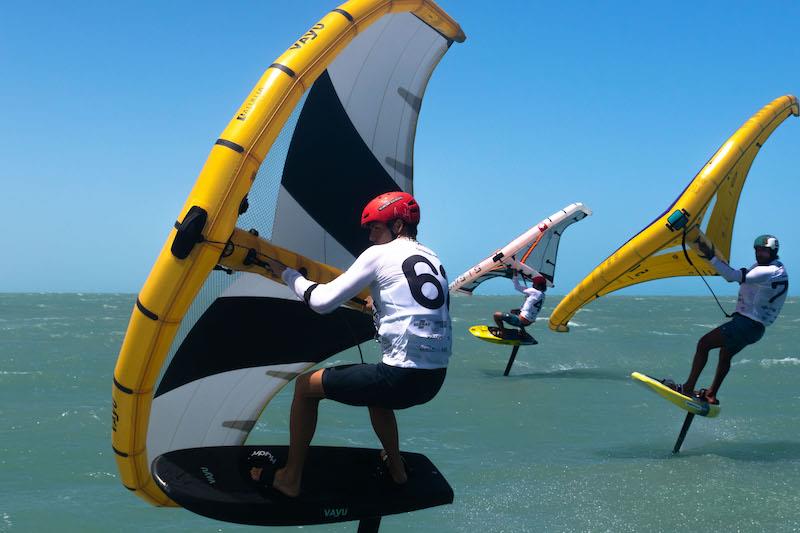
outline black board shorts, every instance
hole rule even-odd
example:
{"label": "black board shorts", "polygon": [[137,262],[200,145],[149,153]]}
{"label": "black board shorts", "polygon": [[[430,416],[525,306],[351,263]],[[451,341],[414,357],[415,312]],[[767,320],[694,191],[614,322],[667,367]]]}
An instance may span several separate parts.
{"label": "black board shorts", "polygon": [[756,342],[761,339],[765,331],[765,326],[759,322],[751,319],[735,312],[730,321],[720,326],[723,337],[725,347],[732,355],[737,353],[747,346]]}
{"label": "black board shorts", "polygon": [[428,402],[438,393],[445,379],[446,368],[432,369],[425,369],[394,367],[381,362],[376,364],[354,364],[325,368],[322,377],[322,383],[325,397],[348,405],[380,407],[390,409],[403,409]]}
{"label": "black board shorts", "polygon": [[529,321],[527,323],[523,323],[519,310],[514,310],[510,313],[502,313],[501,317],[503,321],[511,325],[521,328],[524,328],[534,323]]}

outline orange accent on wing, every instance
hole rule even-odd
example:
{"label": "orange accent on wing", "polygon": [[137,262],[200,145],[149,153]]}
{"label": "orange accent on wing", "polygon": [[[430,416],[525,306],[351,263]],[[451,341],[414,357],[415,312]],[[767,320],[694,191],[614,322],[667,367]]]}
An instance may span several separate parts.
{"label": "orange accent on wing", "polygon": [[526,252],[520,262],[524,264],[531,253],[538,244],[543,236],[544,236],[544,232],[543,232],[538,235],[538,236],[534,242],[532,243],[530,247]]}

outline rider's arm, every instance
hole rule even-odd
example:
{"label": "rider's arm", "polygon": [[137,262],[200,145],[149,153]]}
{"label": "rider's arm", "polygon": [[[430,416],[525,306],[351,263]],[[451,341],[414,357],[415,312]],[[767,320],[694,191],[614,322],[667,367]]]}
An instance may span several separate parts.
{"label": "rider's arm", "polygon": [[715,256],[711,258],[710,262],[722,277],[729,282],[737,282],[741,284],[745,281],[745,275],[747,275],[747,269],[734,269],[731,267],[724,261]]}
{"label": "rider's arm", "polygon": [[778,267],[771,265],[758,265],[750,269],[746,274],[745,283],[752,284],[761,284],[771,281],[778,271]]}
{"label": "rider's arm", "polygon": [[526,291],[527,287],[519,282],[519,275],[517,271],[515,271],[512,277],[512,279],[515,289],[520,292],[526,295]]}
{"label": "rider's arm", "polygon": [[342,304],[355,296],[375,279],[378,258],[377,247],[370,247],[358,257],[350,268],[332,281],[325,284],[317,284],[307,279],[296,270],[288,268],[283,273],[282,278],[286,284],[299,298],[307,303],[311,309],[321,314],[331,313]]}

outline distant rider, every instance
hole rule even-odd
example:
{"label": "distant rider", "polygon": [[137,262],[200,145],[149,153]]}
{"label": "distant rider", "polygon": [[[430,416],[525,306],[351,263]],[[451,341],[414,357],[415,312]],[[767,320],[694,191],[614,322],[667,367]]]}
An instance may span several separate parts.
{"label": "distant rider", "polygon": [[[438,392],[444,381],[452,344],[448,283],[444,268],[436,254],[416,240],[420,209],[413,197],[406,192],[391,192],[380,195],[368,203],[362,213],[361,226],[369,229],[369,239],[374,245],[365,250],[347,271],[327,284],[315,284],[296,271],[270,259],[268,265],[310,308],[319,313],[330,313],[369,286],[383,357],[377,364],[356,364],[331,367],[309,372],[297,377],[290,416],[290,444],[286,466],[275,472],[273,488],[290,497],[299,495],[305,460],[316,426],[319,401],[326,398],[350,405],[368,406],[372,425],[384,448],[380,458],[392,481],[398,485],[407,481],[407,473],[400,454],[398,431],[394,411],[429,402]],[[253,468],[250,473],[254,480],[260,479],[261,468]]]}
{"label": "distant rider", "polygon": [[[687,395],[695,395],[713,404],[718,404],[717,393],[730,368],[732,357],[748,345],[760,340],[768,326],[776,320],[787,296],[788,288],[788,277],[785,267],[778,259],[779,241],[773,235],[761,235],[755,239],[754,244],[756,263],[749,268],[733,269],[725,262],[716,257],[714,247],[699,239],[694,243],[701,256],[709,261],[723,278],[730,282],[740,282],[737,305],[730,321],[709,332],[699,340],[689,376],[684,384],[677,391]],[[720,347],[718,364],[712,385],[694,394],[694,387],[707,362],[709,351]]]}
{"label": "distant rider", "polygon": [[515,270],[512,279],[515,289],[524,294],[526,298],[521,308],[512,310],[508,313],[498,312],[494,312],[494,320],[497,325],[497,337],[504,338],[514,332],[503,327],[503,322],[519,328],[519,337],[522,338],[526,336],[524,328],[535,322],[537,316],[540,311],[545,299],[545,292],[547,288],[546,279],[541,275],[536,275],[531,279],[532,287],[527,287],[519,282],[520,271]]}

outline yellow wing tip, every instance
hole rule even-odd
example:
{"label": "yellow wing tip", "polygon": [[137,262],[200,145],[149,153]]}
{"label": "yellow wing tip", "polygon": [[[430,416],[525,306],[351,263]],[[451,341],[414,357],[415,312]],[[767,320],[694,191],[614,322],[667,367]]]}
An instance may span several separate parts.
{"label": "yellow wing tip", "polygon": [[[723,256],[729,256],[731,227],[735,213],[740,191],[755,155],[742,159],[741,155],[756,141],[758,149],[789,114],[800,116],[800,107],[796,95],[786,94],[775,99],[753,115],[729,137],[673,203],[676,211],[665,213],[633,236],[598,265],[558,303],[551,315],[561,318],[572,316],[588,302],[617,290],[643,282],[677,276],[694,276],[699,273],[685,261],[682,254],[674,254],[669,250],[680,243],[681,234],[665,224],[675,212],[686,209],[689,220],[702,221],[714,197],[721,198],[718,194],[723,181],[728,179],[727,191],[735,192],[727,206],[722,202],[714,203],[708,223],[715,230],[709,235],[713,241],[725,230],[725,242],[717,242],[718,249],[725,247]],[[728,181],[729,172],[744,172],[735,180]],[[733,215],[726,217],[714,215],[718,208],[720,213],[732,210]],[[707,262],[703,261],[702,267],[714,274]],[[550,329],[561,332],[560,326],[551,324]]]}

